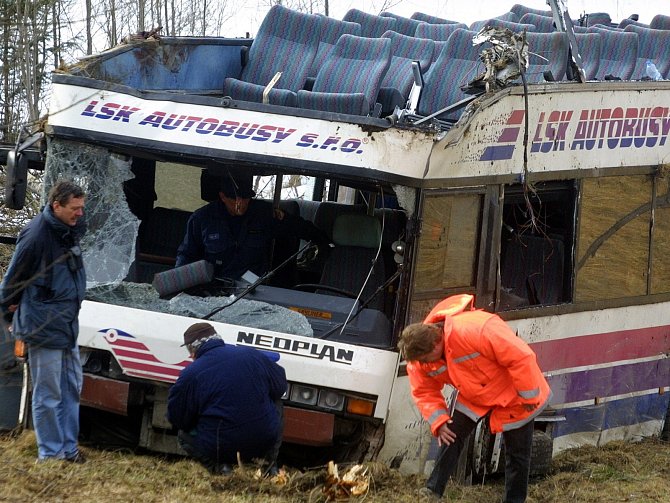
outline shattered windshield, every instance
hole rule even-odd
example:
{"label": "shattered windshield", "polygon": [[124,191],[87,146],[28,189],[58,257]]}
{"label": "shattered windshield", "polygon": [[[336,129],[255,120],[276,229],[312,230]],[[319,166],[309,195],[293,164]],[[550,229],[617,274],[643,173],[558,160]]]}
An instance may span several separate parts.
{"label": "shattered windshield", "polygon": [[[85,213],[87,232],[81,243],[87,278],[87,299],[95,301],[147,310],[197,318],[201,318],[218,308],[232,302],[233,297],[197,297],[182,293],[168,300],[160,298],[158,293],[150,284],[130,283],[124,281],[134,261],[136,240],[140,221],[130,210],[124,195],[123,183],[135,177],[131,170],[132,158],[111,153],[106,148],[75,142],[53,139],[48,142],[46,171],[43,200],[51,187],[60,179],[69,179],[81,186],[87,195]],[[216,321],[306,336],[314,335],[311,326],[303,315],[285,308],[262,302],[242,299],[227,309],[223,309],[211,317],[212,321]]]}
{"label": "shattered windshield", "polygon": [[87,279],[87,288],[102,285],[119,284],[127,275],[135,254],[135,242],[140,221],[129,209],[122,190],[123,182],[134,177],[130,169],[131,159],[111,154],[107,149],[90,145],[60,140],[52,140],[48,142],[45,182],[44,186],[45,194],[60,179],[68,179],[81,186],[86,194],[85,214],[87,231],[81,243]]}

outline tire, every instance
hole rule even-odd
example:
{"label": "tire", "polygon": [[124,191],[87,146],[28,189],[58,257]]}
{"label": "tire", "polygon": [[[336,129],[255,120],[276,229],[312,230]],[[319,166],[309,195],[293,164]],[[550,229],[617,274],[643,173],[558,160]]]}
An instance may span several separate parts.
{"label": "tire", "polygon": [[[491,434],[490,430],[486,421],[480,421],[471,434],[469,442],[468,453],[470,468],[473,483],[480,483],[486,480],[486,478],[492,474],[492,469],[491,467],[495,442],[495,435]],[[499,462],[498,466],[502,466]]]}
{"label": "tire", "polygon": [[550,435],[543,431],[535,430],[533,434],[532,449],[530,472],[530,476],[534,477],[547,475],[550,471],[553,451],[553,441]]}

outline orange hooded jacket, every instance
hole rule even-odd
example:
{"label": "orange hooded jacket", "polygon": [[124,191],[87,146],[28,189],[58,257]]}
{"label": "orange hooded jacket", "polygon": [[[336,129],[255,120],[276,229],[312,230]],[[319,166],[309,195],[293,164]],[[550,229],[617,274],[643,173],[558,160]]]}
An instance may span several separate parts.
{"label": "orange hooded jacket", "polygon": [[[546,407],[551,397],[551,390],[537,363],[536,356],[527,344],[513,332],[499,316],[480,310],[473,310],[474,296],[465,294],[448,297],[437,304],[423,322],[427,324],[444,322],[444,358],[434,362],[424,363],[413,361],[408,362],[407,369],[413,397],[423,417],[430,425],[432,433],[436,435],[441,425],[450,419],[442,389],[447,384],[454,386],[459,392],[455,408],[475,421],[490,412],[489,422],[491,431],[497,433],[518,428],[531,420]],[[533,409],[529,411],[523,405],[534,405]]]}

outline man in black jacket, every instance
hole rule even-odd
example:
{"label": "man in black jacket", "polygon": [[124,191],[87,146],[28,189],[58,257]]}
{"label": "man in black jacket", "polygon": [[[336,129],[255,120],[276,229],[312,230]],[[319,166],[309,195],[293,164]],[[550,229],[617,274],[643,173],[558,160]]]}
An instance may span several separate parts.
{"label": "man in black jacket", "polygon": [[238,454],[244,460],[265,459],[267,466],[266,473],[276,473],[276,460],[282,436],[283,420],[281,398],[288,387],[284,369],[275,362],[272,356],[252,348],[225,344],[212,325],[204,322],[198,322],[188,328],[184,334],[184,343],[194,361],[186,367],[170,390],[168,400],[168,421],[179,430],[179,442],[184,450],[199,461],[213,473],[227,473],[231,471],[230,465],[236,462]]}
{"label": "man in black jacket", "polygon": [[79,404],[82,381],[82,371],[77,343],[78,333],[78,313],[85,294],[86,280],[79,242],[85,231],[83,216],[85,197],[83,189],[70,181],[61,181],[52,188],[48,196],[48,204],[19,234],[15,251],[0,287],[0,296],[3,313],[13,317],[12,334],[27,345],[32,384],[32,413],[38,448],[38,460],[57,459],[75,462],[84,462],[83,456],[79,451],[77,442],[79,430]]}
{"label": "man in black jacket", "polygon": [[244,174],[228,174],[222,179],[218,199],[195,211],[188,221],[186,233],[177,253],[176,266],[181,266],[204,259],[214,265],[216,278],[238,279],[248,270],[260,277],[270,269],[269,250],[273,239],[288,235],[311,241],[323,247],[328,245],[328,237],[310,222],[299,217],[274,208],[270,202],[253,199],[252,176]]}

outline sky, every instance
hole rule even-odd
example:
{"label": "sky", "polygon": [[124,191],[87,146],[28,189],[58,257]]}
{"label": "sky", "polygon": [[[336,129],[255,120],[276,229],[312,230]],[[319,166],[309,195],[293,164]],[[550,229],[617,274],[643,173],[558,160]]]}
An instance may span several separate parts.
{"label": "sky", "polygon": [[[519,3],[537,9],[550,10],[545,0],[395,0],[330,0],[330,17],[341,19],[350,8],[356,8],[368,12],[378,14],[382,5],[394,5],[388,11],[408,18],[416,11],[470,24],[475,21],[495,17],[508,11],[512,5]],[[639,21],[649,23],[654,15],[660,13],[670,15],[670,9],[666,0],[567,0],[568,10],[573,20],[578,19],[582,13],[605,12],[609,13],[613,21],[617,22],[636,12],[640,17]],[[258,2],[250,1],[242,2],[236,0],[236,14],[225,24],[231,27],[224,36],[242,36],[248,31],[253,37],[269,7],[258,7]]]}

